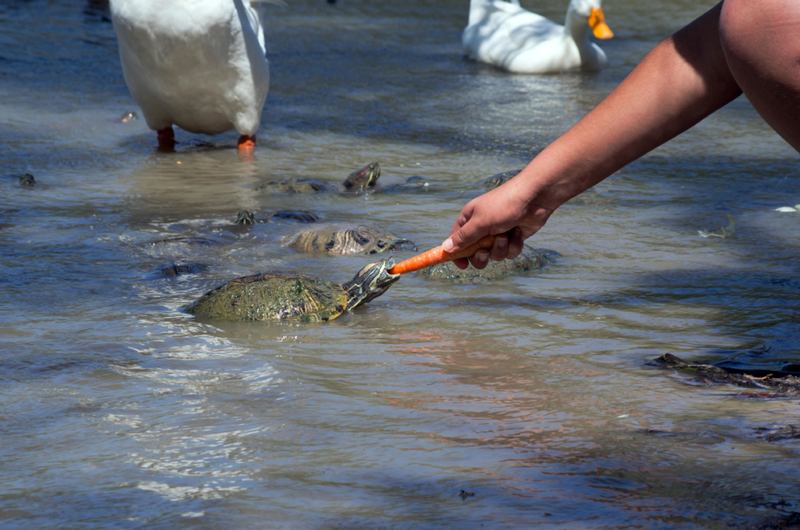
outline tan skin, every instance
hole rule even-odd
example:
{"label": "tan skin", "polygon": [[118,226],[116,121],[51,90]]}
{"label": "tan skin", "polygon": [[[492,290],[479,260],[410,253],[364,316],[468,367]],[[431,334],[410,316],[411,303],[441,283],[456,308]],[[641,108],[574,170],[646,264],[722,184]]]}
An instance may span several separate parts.
{"label": "tan skin", "polygon": [[792,146],[800,152],[800,3],[796,0],[724,0],[709,11],[657,46],[608,97],[573,127],[546,148],[514,179],[468,203],[458,217],[444,246],[449,251],[459,250],[489,234],[498,235],[491,250],[481,250],[469,259],[463,258],[454,262],[462,269],[470,263],[481,270],[489,261],[518,257],[524,241],[542,228],[552,213],[563,203],[601,181],[616,171],[681,133],[744,93],[765,121]]}

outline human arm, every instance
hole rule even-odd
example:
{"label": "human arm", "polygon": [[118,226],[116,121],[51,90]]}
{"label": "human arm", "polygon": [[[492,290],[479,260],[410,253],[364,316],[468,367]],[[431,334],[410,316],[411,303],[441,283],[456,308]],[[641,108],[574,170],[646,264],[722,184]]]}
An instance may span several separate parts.
{"label": "human arm", "polygon": [[[521,252],[523,241],[542,228],[552,213],[566,201],[601,181],[619,169],[691,127],[741,94],[741,90],[729,70],[720,42],[719,31],[722,2],[656,47],[609,96],[574,126],[540,153],[521,173],[501,186],[469,202],[459,215],[444,246],[448,252],[455,252],[489,234],[498,235],[492,250],[480,250],[468,260],[478,268],[483,268],[490,258],[496,260],[516,257]],[[467,266],[467,257],[455,262],[461,269]]]}

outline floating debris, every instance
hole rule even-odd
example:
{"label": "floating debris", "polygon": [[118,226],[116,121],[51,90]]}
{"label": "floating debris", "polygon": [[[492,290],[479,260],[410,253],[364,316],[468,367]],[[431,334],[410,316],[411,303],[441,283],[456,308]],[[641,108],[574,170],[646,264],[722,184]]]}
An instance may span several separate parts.
{"label": "floating debris", "polygon": [[757,436],[762,438],[768,442],[773,442],[788,439],[800,439],[800,427],[793,425],[787,425],[783,427],[778,426],[768,427],[760,427],[753,429],[758,433]]}
{"label": "floating debris", "polygon": [[119,123],[129,123],[134,121],[138,118],[136,112],[132,111],[128,111],[124,113],[119,117],[113,120]]}
{"label": "floating debris", "polygon": [[730,384],[746,388],[757,389],[757,392],[739,392],[733,395],[738,397],[755,398],[775,398],[800,397],[800,377],[794,374],[800,373],[800,365],[786,365],[782,369],[768,370],[764,376],[765,369],[756,367],[750,370],[727,368],[721,366],[688,362],[668,353],[646,364],[663,368],[673,369],[683,374],[691,376],[701,383],[709,385],[714,384]]}
{"label": "floating debris", "polygon": [[715,237],[723,239],[733,236],[735,233],[735,223],[733,217],[730,215],[728,215],[729,223],[727,227],[722,227],[714,231],[710,231],[698,230],[698,236],[705,238],[710,238]]}

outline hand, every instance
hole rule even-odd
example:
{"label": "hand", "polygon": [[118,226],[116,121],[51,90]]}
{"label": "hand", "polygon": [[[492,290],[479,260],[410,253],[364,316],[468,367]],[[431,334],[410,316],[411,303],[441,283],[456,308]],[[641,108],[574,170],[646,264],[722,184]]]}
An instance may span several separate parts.
{"label": "hand", "polygon": [[489,259],[497,261],[515,258],[522,252],[523,241],[541,229],[555,209],[536,203],[536,195],[527,189],[527,183],[521,174],[512,180],[489,192],[471,201],[465,206],[452,227],[449,239],[443,243],[445,250],[452,252],[468,246],[486,235],[498,235],[492,248],[479,250],[472,258],[462,258],[453,262],[463,270],[471,263],[477,269],[485,269]]}

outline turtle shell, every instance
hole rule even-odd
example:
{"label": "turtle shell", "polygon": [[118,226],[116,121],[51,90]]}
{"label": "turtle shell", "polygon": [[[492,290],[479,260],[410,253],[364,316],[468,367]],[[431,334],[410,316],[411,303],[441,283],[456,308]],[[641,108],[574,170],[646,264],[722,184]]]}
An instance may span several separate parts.
{"label": "turtle shell", "polygon": [[304,252],[321,252],[340,255],[349,254],[363,254],[370,255],[387,251],[408,250],[416,250],[414,243],[406,239],[398,237],[374,225],[368,224],[333,223],[323,223],[302,230],[284,239],[283,245]]}
{"label": "turtle shell", "polygon": [[287,193],[308,194],[322,192],[363,192],[374,187],[380,175],[380,167],[378,163],[371,163],[366,166],[352,173],[340,184],[312,178],[292,178],[267,182],[256,187],[254,191],[268,193]]}
{"label": "turtle shell", "polygon": [[209,239],[201,237],[173,237],[147,242],[146,245],[154,247],[174,247],[189,248],[212,247],[219,246],[219,243]]}
{"label": "turtle shell", "polygon": [[320,220],[318,215],[312,212],[304,211],[297,211],[284,210],[280,211],[276,211],[270,218],[272,218],[293,221],[306,224],[314,223]]}
{"label": "turtle shell", "polygon": [[534,249],[528,245],[524,245],[521,254],[513,259],[501,261],[490,261],[485,268],[480,270],[470,266],[463,270],[458,268],[451,262],[444,263],[423,269],[417,272],[417,275],[429,280],[443,280],[455,283],[467,284],[484,283],[488,281],[504,278],[512,275],[539,269],[545,266],[555,257],[560,256],[557,252],[545,249]]}
{"label": "turtle shell", "polygon": [[342,285],[332,282],[297,273],[277,271],[271,271],[238,278],[210,291],[185,309],[188,312],[202,318],[244,321],[292,320],[316,322],[324,322],[338,317],[347,307],[347,294]]}
{"label": "turtle shell", "polygon": [[488,191],[498,187],[506,182],[510,180],[522,171],[521,169],[517,169],[496,174],[480,182],[480,186]]}
{"label": "turtle shell", "polygon": [[164,263],[156,267],[156,270],[165,277],[176,277],[191,274],[198,274],[205,271],[207,268],[206,264],[187,262],[176,262],[172,262]]}
{"label": "turtle shell", "polygon": [[256,187],[255,191],[267,193],[287,193],[308,194],[322,192],[334,192],[343,190],[342,185],[311,178],[293,178],[267,182]]}

